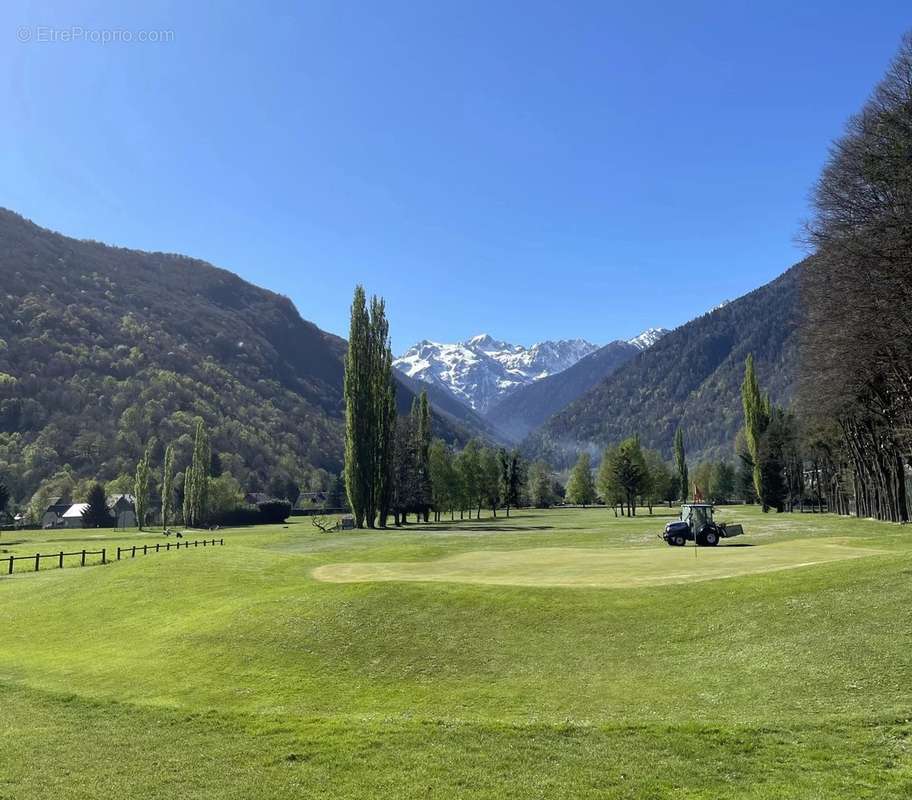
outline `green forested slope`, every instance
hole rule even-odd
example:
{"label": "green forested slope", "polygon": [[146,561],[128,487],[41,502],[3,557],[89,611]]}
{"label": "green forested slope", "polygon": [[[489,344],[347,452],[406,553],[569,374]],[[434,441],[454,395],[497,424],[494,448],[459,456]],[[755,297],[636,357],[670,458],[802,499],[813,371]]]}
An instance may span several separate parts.
{"label": "green forested slope", "polygon": [[[76,479],[99,478],[107,480],[132,472],[144,448],[151,442],[156,466],[168,441],[178,441],[178,470],[189,460],[194,416],[205,418],[222,468],[235,474],[244,486],[266,485],[271,479],[320,480],[317,469],[336,471],[341,467],[343,342],[301,318],[291,301],[202,261],[172,254],[140,252],[66,237],[37,226],[10,211],[0,211],[0,476],[20,504],[45,480],[62,471]],[[407,409],[413,393],[400,385],[400,406]],[[444,433],[454,434],[451,422],[437,422]]]}
{"label": "green forested slope", "polygon": [[753,352],[762,388],[777,402],[789,401],[796,386],[799,308],[799,264],[768,284],[669,333],[544,424],[524,442],[527,453],[548,457],[556,464],[568,464],[582,447],[601,448],[638,432],[644,445],[670,456],[675,428],[683,425],[689,459],[731,457],[734,438],[742,422],[740,388],[746,356]]}

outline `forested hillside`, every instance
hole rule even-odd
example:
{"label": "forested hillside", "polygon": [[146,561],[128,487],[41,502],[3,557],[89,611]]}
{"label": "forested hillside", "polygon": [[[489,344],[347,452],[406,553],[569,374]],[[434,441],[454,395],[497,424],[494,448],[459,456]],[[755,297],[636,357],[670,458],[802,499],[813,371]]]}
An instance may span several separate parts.
{"label": "forested hillside", "polygon": [[772,282],[669,333],[551,419],[524,442],[526,453],[547,458],[557,465],[569,465],[582,447],[598,450],[638,433],[644,446],[657,449],[670,458],[675,430],[681,424],[685,432],[688,460],[731,458],[734,439],[743,421],[739,388],[747,355],[753,352],[761,384],[768,390],[774,402],[788,403],[796,388],[799,310],[798,278],[803,264],[799,264]]}
{"label": "forested hillside", "polygon": [[552,415],[563,409],[640,352],[640,348],[630,343],[619,340],[608,344],[583,358],[564,371],[516,389],[501,400],[486,413],[485,419],[505,434],[518,441],[547,420]]}
{"label": "forested hillside", "polygon": [[[57,473],[63,486],[72,478],[112,479],[132,472],[146,445],[152,444],[153,465],[160,464],[165,443],[178,442],[177,470],[190,459],[194,417],[202,416],[210,430],[217,468],[229,471],[246,487],[267,486],[269,481],[294,480],[303,486],[326,479],[321,470],[339,471],[342,457],[342,356],[347,344],[301,318],[290,299],[249,284],[233,274],[198,260],[171,254],[141,252],[68,238],[37,226],[10,211],[0,210],[0,279],[4,285],[0,310],[0,474],[15,499],[22,502],[44,481]],[[399,407],[410,407],[412,391],[400,386]],[[437,420],[443,434],[456,435],[450,422]]]}

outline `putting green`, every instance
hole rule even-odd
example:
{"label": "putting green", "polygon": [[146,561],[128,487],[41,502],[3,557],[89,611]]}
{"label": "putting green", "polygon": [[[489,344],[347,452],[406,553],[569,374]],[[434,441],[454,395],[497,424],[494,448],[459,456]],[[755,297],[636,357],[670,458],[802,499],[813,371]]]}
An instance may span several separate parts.
{"label": "putting green", "polygon": [[312,574],[317,580],[341,583],[390,581],[443,582],[529,586],[576,587],[636,587],[710,580],[807,567],[843,560],[882,554],[886,551],[847,545],[838,539],[809,539],[755,546],[724,546],[698,549],[661,547],[620,549],[540,548],[508,551],[478,550],[429,561],[405,562],[362,562],[329,564],[316,568]]}

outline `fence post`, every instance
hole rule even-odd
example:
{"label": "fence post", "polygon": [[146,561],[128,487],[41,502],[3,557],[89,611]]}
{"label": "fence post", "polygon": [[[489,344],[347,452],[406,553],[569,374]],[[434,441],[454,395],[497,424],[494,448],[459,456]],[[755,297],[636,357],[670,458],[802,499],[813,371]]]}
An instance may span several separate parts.
{"label": "fence post", "polygon": [[63,568],[64,556],[64,552],[60,550],[59,557],[59,568],[61,569]]}
{"label": "fence post", "polygon": [[121,547],[118,546],[117,549],[117,559],[118,561],[121,560]]}
{"label": "fence post", "polygon": [[103,548],[101,552],[102,558],[102,565],[104,565],[107,563],[106,560],[106,548]]}
{"label": "fence post", "polygon": [[81,565],[79,566],[85,567],[86,551],[84,548],[81,552]]}
{"label": "fence post", "polygon": [[35,571],[39,571],[40,557],[40,553],[36,553],[35,560]]}
{"label": "fence post", "polygon": [[170,549],[170,542],[166,543],[166,551],[169,551]]}
{"label": "fence post", "polygon": [[194,540],[194,547],[197,547],[198,545],[198,541],[196,540]]}
{"label": "fence post", "polygon": [[158,553],[159,551],[159,543],[156,543],[155,548],[156,548],[155,552]]}
{"label": "fence post", "polygon": [[143,545],[143,555],[147,555],[147,545]]}
{"label": "fence post", "polygon": [[132,547],[132,551],[131,558],[135,558],[136,552],[136,547],[134,544]]}
{"label": "fence post", "polygon": [[224,541],[223,537],[220,541],[220,543],[223,547],[224,543]]}
{"label": "fence post", "polygon": [[11,555],[9,558],[9,563],[8,574],[13,574],[14,562],[14,556]]}

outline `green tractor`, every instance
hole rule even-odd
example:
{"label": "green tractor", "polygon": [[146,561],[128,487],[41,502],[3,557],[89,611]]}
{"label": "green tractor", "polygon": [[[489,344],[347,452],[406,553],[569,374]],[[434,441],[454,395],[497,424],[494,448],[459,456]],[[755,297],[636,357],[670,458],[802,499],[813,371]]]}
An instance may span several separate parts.
{"label": "green tractor", "polygon": [[662,537],[669,546],[685,546],[687,541],[693,541],[699,546],[716,546],[722,538],[730,538],[743,534],[742,526],[738,524],[715,523],[713,517],[714,508],[711,503],[684,503],[681,508],[681,520],[667,524]]}

